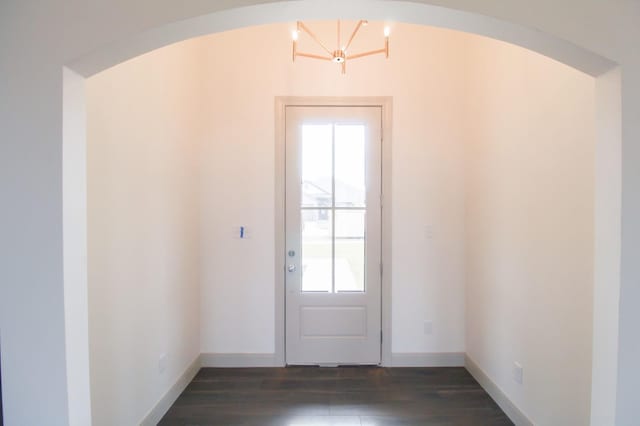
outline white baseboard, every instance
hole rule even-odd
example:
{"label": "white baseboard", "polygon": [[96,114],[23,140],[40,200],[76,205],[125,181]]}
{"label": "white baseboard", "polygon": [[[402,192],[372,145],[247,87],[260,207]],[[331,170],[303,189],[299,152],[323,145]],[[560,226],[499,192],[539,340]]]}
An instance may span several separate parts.
{"label": "white baseboard", "polygon": [[201,356],[201,367],[233,368],[264,367],[277,367],[282,366],[277,363],[275,354],[261,353],[203,353]]}
{"label": "white baseboard", "polygon": [[157,403],[147,414],[140,423],[141,426],[156,426],[172,405],[173,405],[180,395],[197,374],[201,367],[201,356],[198,356],[187,368],[180,376],[177,380],[162,397]]}
{"label": "white baseboard", "polygon": [[516,426],[534,426],[533,422],[514,404],[500,388],[468,355],[465,355],[465,367],[484,389],[494,400],[510,419],[514,422]]}
{"label": "white baseboard", "polygon": [[450,353],[392,353],[391,360],[391,367],[463,367],[465,364],[465,353],[452,352]]}

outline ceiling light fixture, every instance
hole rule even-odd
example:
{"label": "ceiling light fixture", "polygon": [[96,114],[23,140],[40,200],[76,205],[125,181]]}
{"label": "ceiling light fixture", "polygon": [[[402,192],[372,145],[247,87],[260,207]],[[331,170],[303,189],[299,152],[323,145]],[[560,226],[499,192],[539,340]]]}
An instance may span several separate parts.
{"label": "ceiling light fixture", "polygon": [[[369,21],[363,20],[359,21],[346,44],[342,46],[341,39],[341,23],[339,19],[337,22],[337,46],[336,50],[330,50],[303,22],[297,21],[297,29],[292,33],[293,43],[293,62],[298,56],[315,59],[331,61],[341,65],[342,74],[346,74],[346,64],[348,60],[355,59],[378,54],[384,54],[387,59],[389,56],[389,43],[390,27],[384,27],[384,48],[350,55],[349,56],[348,51],[353,41],[357,35],[361,27],[367,25]],[[308,34],[321,48],[327,52],[327,56],[301,52],[298,51],[298,44],[299,34],[303,31]]]}

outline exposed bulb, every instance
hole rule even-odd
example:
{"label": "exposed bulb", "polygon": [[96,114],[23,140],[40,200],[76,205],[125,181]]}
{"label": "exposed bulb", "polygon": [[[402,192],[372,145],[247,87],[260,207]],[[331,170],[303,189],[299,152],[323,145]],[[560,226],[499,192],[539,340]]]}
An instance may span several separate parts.
{"label": "exposed bulb", "polygon": [[293,41],[297,41],[299,36],[299,32],[297,30],[293,30],[295,31],[292,31],[292,35]]}
{"label": "exposed bulb", "polygon": [[384,35],[385,37],[389,37],[390,33],[390,27],[386,26],[384,29]]}

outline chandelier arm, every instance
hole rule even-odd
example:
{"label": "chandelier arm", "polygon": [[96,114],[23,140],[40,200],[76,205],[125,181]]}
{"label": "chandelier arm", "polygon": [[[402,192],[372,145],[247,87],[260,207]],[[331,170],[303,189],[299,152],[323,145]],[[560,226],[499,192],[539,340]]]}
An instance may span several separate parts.
{"label": "chandelier arm", "polygon": [[304,23],[299,21],[298,23],[298,27],[307,33],[313,39],[331,56],[333,52],[328,49],[319,39]]}
{"label": "chandelier arm", "polygon": [[344,50],[345,50],[345,53],[349,48],[361,27],[364,23],[364,20],[360,20],[354,30]]}
{"label": "chandelier arm", "polygon": [[323,60],[330,61],[334,58],[319,55],[301,52],[296,52],[296,56],[306,57],[309,58]]}
{"label": "chandelier arm", "polygon": [[355,59],[363,57],[368,56],[385,53],[386,55],[387,50],[386,48],[382,48],[384,49],[375,50],[356,54],[347,56],[347,59]]}

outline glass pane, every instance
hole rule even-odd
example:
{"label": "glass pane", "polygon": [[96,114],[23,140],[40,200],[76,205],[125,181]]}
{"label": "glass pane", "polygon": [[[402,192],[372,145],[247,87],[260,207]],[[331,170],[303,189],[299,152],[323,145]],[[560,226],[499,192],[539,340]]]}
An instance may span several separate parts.
{"label": "glass pane", "polygon": [[307,292],[332,292],[332,223],[331,210],[319,209],[301,210],[302,236],[302,291]]}
{"label": "glass pane", "polygon": [[323,207],[332,205],[332,124],[324,125],[302,125],[302,143],[301,147],[302,169],[302,178],[301,205],[305,207]]}
{"label": "glass pane", "polygon": [[335,210],[335,287],[337,292],[346,291],[354,291],[361,292],[365,290],[365,210]]}
{"label": "glass pane", "polygon": [[343,207],[353,206],[358,207],[365,207],[366,195],[365,172],[366,168],[365,127],[361,124],[357,125],[336,125],[335,130],[335,180],[336,206]]}

